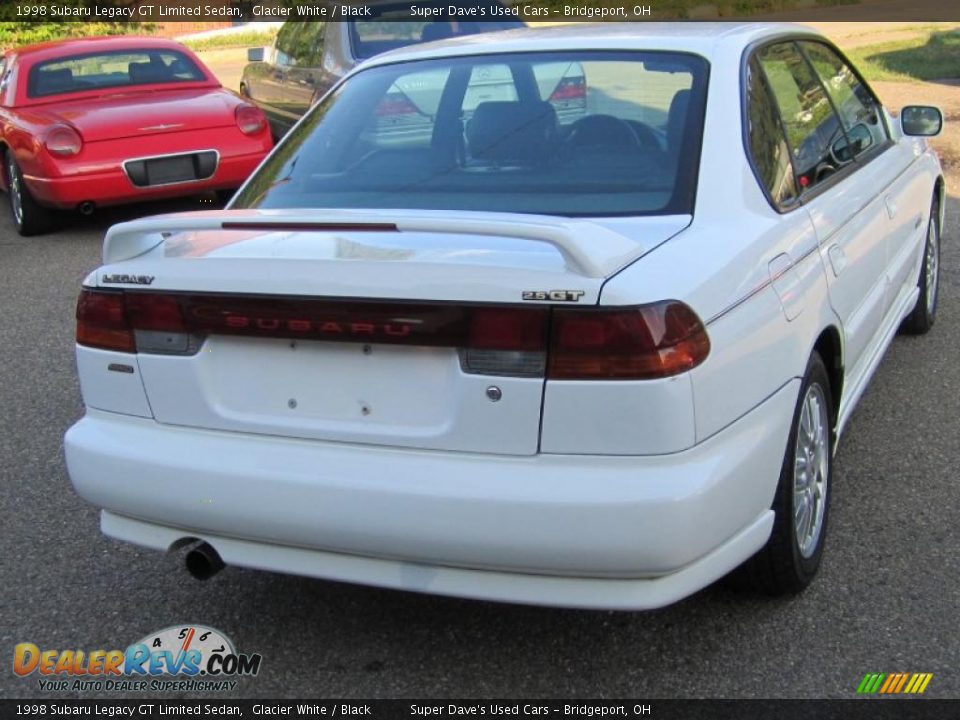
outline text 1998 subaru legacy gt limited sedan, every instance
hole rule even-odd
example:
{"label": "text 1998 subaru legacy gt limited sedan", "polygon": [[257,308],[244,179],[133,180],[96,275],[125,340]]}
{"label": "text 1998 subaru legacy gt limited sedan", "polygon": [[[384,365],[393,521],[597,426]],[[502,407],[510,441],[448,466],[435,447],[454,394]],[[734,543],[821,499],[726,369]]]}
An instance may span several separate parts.
{"label": "text 1998 subaru legacy gt limited sedan", "polygon": [[[849,63],[825,39],[789,25],[637,25],[519,31],[385,54],[349,75],[299,123],[223,211],[155,217],[112,227],[105,240],[102,266],[86,279],[78,304],[77,358],[86,414],[65,436],[66,460],[77,493],[102,509],[102,531],[111,537],[164,551],[197,541],[186,562],[196,576],[208,576],[223,563],[437,594],[561,606],[644,609],[682,599],[749,560],[756,579],[773,592],[797,592],[811,581],[822,558],[835,441],[898,327],[922,333],[934,322],[944,188],[939,163],[920,136],[938,133],[943,118],[935,108],[909,107],[894,121]],[[582,67],[589,90],[585,115],[563,123],[537,83],[538,66],[561,61]],[[390,132],[391,88],[414,88],[433,125],[430,134]],[[473,85],[507,68],[513,91],[462,109]]]}

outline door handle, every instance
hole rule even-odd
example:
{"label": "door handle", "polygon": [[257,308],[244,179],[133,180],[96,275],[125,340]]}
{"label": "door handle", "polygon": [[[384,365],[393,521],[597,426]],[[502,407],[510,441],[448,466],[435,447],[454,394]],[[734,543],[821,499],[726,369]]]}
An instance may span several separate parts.
{"label": "door handle", "polygon": [[839,277],[847,265],[847,257],[841,248],[837,245],[832,245],[828,250],[828,255],[833,273],[835,277]]}
{"label": "door handle", "polygon": [[782,253],[773,259],[768,265],[768,270],[772,286],[778,298],[787,321],[792,321],[802,312],[803,308],[802,296],[799,291],[800,279],[792,259],[788,254]]}
{"label": "door handle", "polygon": [[897,213],[898,209],[896,204],[890,196],[885,196],[884,201],[887,211],[888,216],[891,220],[894,219]]}

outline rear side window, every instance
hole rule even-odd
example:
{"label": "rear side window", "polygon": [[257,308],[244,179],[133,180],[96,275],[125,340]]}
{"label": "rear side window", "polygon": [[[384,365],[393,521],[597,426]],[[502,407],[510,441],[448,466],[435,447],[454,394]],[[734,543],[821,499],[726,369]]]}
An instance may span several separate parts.
{"label": "rear side window", "polygon": [[775,205],[781,207],[788,205],[798,197],[789,148],[782,131],[776,107],[756,58],[748,62],[746,84],[746,128],[752,164],[758,179]]}
{"label": "rear side window", "polygon": [[826,90],[843,123],[850,143],[840,143],[834,152],[840,162],[846,162],[873,148],[878,148],[887,144],[889,137],[880,112],[880,106],[870,91],[860,80],[849,66],[828,46],[813,41],[805,41],[800,43]]}
{"label": "rear side window", "polygon": [[802,192],[815,187],[839,170],[841,165],[831,156],[831,148],[836,142],[844,140],[844,129],[822,85],[793,41],[763,47],[758,54],[759,61],[777,104],[792,155],[799,188]]}
{"label": "rear side window", "polygon": [[38,63],[29,70],[27,94],[32,98],[49,96],[80,91],[161,83],[190,82],[207,81],[205,75],[189,57],[175,50],[127,50],[107,53],[80,55]]}

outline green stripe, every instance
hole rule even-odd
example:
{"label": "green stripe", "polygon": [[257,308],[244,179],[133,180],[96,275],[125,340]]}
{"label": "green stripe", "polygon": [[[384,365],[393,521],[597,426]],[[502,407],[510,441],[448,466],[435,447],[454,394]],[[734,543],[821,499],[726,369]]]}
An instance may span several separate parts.
{"label": "green stripe", "polygon": [[884,680],[888,675],[884,673],[877,673],[876,676],[876,680],[873,684],[868,692],[872,694],[878,692]]}
{"label": "green stripe", "polygon": [[865,693],[866,689],[870,682],[873,676],[873,673],[867,673],[864,677],[857,689],[856,693],[861,694]]}

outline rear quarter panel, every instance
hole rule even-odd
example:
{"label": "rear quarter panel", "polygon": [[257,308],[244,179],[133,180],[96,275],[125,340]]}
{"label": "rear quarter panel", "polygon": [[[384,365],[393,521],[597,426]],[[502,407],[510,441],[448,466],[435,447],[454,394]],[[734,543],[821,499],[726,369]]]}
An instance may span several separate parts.
{"label": "rear quarter panel", "polygon": [[[733,45],[718,49],[712,67],[694,221],[688,229],[609,280],[602,290],[601,305],[629,305],[676,299],[688,303],[705,323],[712,347],[707,360],[690,373],[695,415],[695,441],[702,442],[754,409],[795,378],[802,377],[813,346],[824,327],[837,324],[829,304],[825,276],[812,223],[803,207],[782,215],[770,207],[749,166],[743,144],[739,78],[741,47]],[[776,481],[776,474],[765,480],[768,506]]]}

